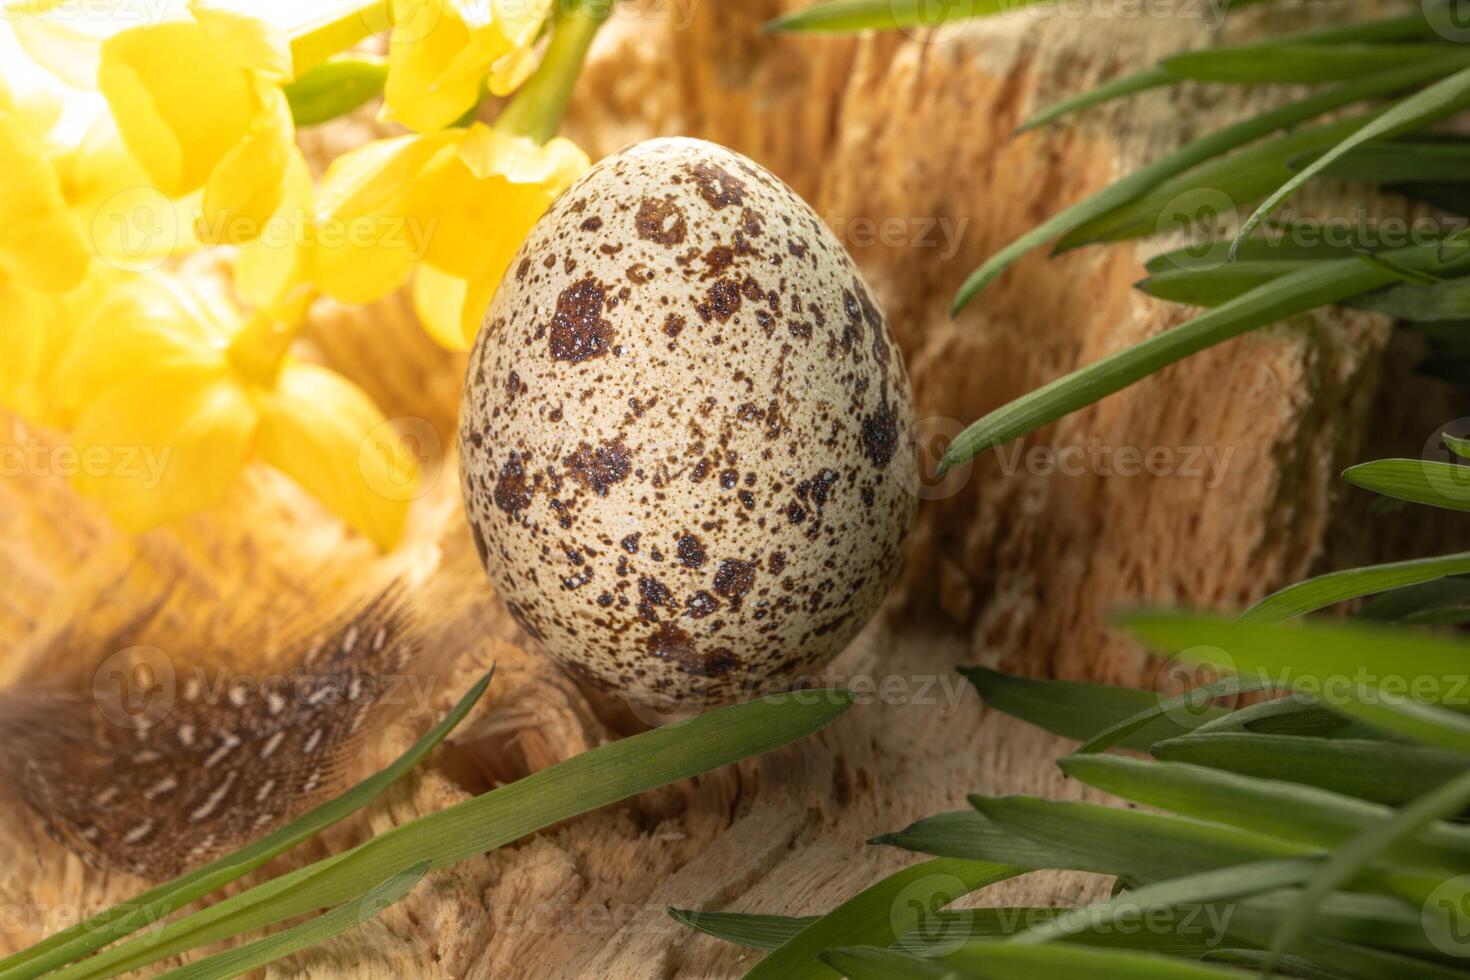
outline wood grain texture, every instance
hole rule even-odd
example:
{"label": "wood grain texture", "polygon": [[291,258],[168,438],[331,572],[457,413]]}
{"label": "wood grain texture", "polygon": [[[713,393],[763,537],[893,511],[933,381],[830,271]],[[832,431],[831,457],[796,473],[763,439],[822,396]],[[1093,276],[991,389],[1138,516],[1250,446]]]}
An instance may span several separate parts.
{"label": "wood grain texture", "polygon": [[[1405,356],[1383,357],[1389,330],[1378,319],[1331,310],[1249,336],[1190,360],[1026,440],[1025,448],[1215,449],[1221,472],[1122,475],[1097,464],[1071,476],[987,456],[953,492],[924,504],[903,582],[880,616],[832,666],[831,681],[886,685],[832,728],[794,747],[608,808],[431,877],[406,903],[358,932],[271,970],[289,977],[723,978],[737,976],[754,958],[676,926],[665,906],[805,914],[826,909],[909,859],[862,841],[928,814],[962,806],[966,792],[1084,795],[1049,764],[1067,744],[982,709],[953,667],[978,662],[1036,674],[1154,685],[1155,666],[1104,623],[1108,608],[1149,602],[1237,607],[1335,557],[1413,550],[1425,543],[1410,533],[1380,534],[1354,511],[1346,534],[1336,474],[1365,441],[1414,456],[1448,404],[1445,389],[1417,380],[1414,410],[1369,416],[1386,362],[1391,384],[1402,384]],[[622,11],[598,39],[568,127],[594,157],[646,136],[683,133],[714,139],[752,155],[794,185],[847,240],[895,328],[931,431],[945,433],[1045,381],[1181,321],[1188,313],[1132,291],[1147,250],[1127,246],[1027,258],[955,322],[946,313],[953,291],[973,265],[1055,209],[1197,133],[1260,108],[1270,96],[1184,88],[1126,101],[1071,124],[1013,139],[1011,129],[1032,110],[1170,50],[1245,38],[1265,28],[1341,19],[1348,8],[1333,2],[1283,14],[1241,13],[1215,34],[1200,19],[1025,13],[939,32],[838,39],[770,39],[758,25],[787,4],[654,1]],[[326,614],[389,577],[408,575],[430,635],[403,712],[363,754],[364,772],[403,751],[491,661],[499,668],[487,700],[434,759],[370,810],[275,865],[288,868],[616,737],[578,688],[527,645],[483,579],[459,511],[452,436],[461,361],[433,348],[400,295],[363,309],[318,305],[311,334],[317,356],[360,382],[403,424],[428,427],[432,476],[401,552],[379,558],[282,478],[256,469],[220,509],[132,541],[115,532],[54,473],[30,473],[0,483],[1,676],[10,682],[59,675],[83,684],[108,651],[87,640],[170,589],[156,642],[183,664],[199,658],[199,637],[265,671],[284,627]],[[139,888],[140,881],[94,871],[37,833],[27,812],[0,811],[0,840],[12,856],[0,870],[0,949],[9,951]],[[1046,872],[987,891],[983,900],[1061,905],[1093,897],[1106,882]],[[309,135],[318,158],[374,131],[361,117]],[[65,629],[77,632],[67,664],[37,659]],[[5,420],[11,445],[48,444],[55,436]],[[914,242],[929,221],[952,230],[948,248]],[[863,243],[886,220],[906,230],[894,240]],[[1328,208],[1341,189],[1327,187],[1303,203]]]}

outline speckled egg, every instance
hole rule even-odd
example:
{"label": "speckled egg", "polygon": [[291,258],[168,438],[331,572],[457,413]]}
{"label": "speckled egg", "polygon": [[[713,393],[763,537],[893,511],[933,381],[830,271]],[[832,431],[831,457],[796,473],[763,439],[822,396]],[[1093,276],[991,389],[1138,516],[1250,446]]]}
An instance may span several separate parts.
{"label": "speckled egg", "polygon": [[694,696],[713,703],[767,690],[819,666],[842,649],[878,607],[897,570],[916,504],[911,392],[901,355],[854,262],[810,207],[776,177],[740,154],[704,141],[678,138],[644,141],[600,162],[551,206],[512,261],[474,345],[464,390],[460,438],[464,500],[474,540],[490,578],[525,631],[586,682],[639,704]]}

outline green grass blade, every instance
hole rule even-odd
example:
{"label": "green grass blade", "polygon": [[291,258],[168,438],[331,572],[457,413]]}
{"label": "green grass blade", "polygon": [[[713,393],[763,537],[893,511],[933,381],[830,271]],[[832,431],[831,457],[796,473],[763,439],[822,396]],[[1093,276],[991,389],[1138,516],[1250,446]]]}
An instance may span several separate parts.
{"label": "green grass blade", "polygon": [[350,899],[397,869],[427,858],[433,870],[497,848],[545,827],[654,788],[777,748],[826,727],[853,703],[850,691],[818,689],[762,698],[708,712],[690,720],[603,745],[474,798],[390,830],[354,848],[217,902],[151,935],[116,946],[58,975],[67,978],[107,976]]}
{"label": "green grass blade", "polygon": [[1441,439],[1445,446],[1457,457],[1461,459],[1470,459],[1470,439],[1457,437],[1447,432],[1441,432]]}
{"label": "green grass blade", "polygon": [[934,859],[904,869],[872,885],[806,927],[792,939],[775,949],[744,975],[747,980],[795,980],[838,977],[817,958],[823,950],[846,942],[887,946],[914,927],[934,928],[930,920],[934,912],[965,894],[1022,873],[1024,869],[997,863]]}
{"label": "green grass blade", "polygon": [[1246,219],[1236,237],[1237,241],[1247,238],[1252,230],[1283,201],[1304,183],[1355,148],[1374,140],[1411,132],[1437,120],[1444,118],[1470,105],[1470,68],[1465,68],[1405,98],[1358,130],[1290,178]]}
{"label": "green grass blade", "polygon": [[974,810],[936,814],[918,821],[903,830],[880,835],[871,839],[870,844],[895,846],[905,850],[937,856],[980,861],[998,861],[997,855],[1006,854],[1004,863],[1032,869],[1053,867],[1056,856],[1054,851],[1026,836],[1020,835],[997,824]]}
{"label": "green grass blade", "polygon": [[975,270],[959,289],[951,307],[955,316],[982,290],[1028,251],[1097,219],[1142,196],[1166,180],[1260,138],[1353,103],[1408,88],[1442,75],[1446,68],[1436,58],[1357,80],[1247,119],[1192,142],[1123,177],[1098,192],[1062,211],[1003,248]]}
{"label": "green grass blade", "polygon": [[1464,703],[1468,693],[1463,682],[1470,664],[1470,643],[1426,633],[1354,621],[1343,623],[1314,623],[1288,626],[1182,612],[1160,611],[1128,614],[1119,618],[1122,625],[1147,643],[1166,650],[1180,651],[1189,659],[1238,673],[1266,673],[1283,688],[1311,685],[1333,695],[1335,679],[1347,676],[1360,683],[1387,691],[1406,684],[1409,677],[1422,682],[1415,691],[1418,701]]}
{"label": "green grass blade", "polygon": [[937,961],[993,980],[1077,980],[1082,977],[1121,980],[1239,980],[1247,975],[1235,970],[1201,965],[1141,952],[1095,949],[1072,945],[1029,945],[976,941]]}
{"label": "green grass blade", "polygon": [[[1297,46],[1405,41],[1417,38],[1433,40],[1439,39],[1426,17],[1417,13],[1387,19],[1286,34],[1267,44],[1234,46],[1205,49],[1190,54],[1207,59],[1211,56],[1228,60],[1241,51],[1255,52],[1261,49],[1293,48]],[[1019,128],[1018,132],[1034,129],[1069,114],[1113,100],[1180,81],[1181,77],[1159,65],[1114,79],[1056,104],[1035,115]],[[1390,69],[1399,67],[1401,60],[1385,66]],[[1415,54],[1430,50],[1420,45]]]}
{"label": "green grass blade", "polygon": [[1306,856],[1319,850],[1316,846],[1277,838],[1221,824],[1173,815],[1083,803],[1057,802],[1028,797],[971,797],[970,803],[996,825],[1019,836],[1030,838],[1047,850],[1047,861],[1039,867],[1115,875],[1138,882],[1158,881],[1223,867],[1269,859]]}
{"label": "green grass blade", "polygon": [[1215,682],[1201,686],[1171,698],[1155,698],[1155,704],[1097,734],[1078,748],[1076,753],[1083,755],[1101,752],[1120,744],[1129,737],[1144,729],[1162,717],[1173,717],[1180,711],[1195,712],[1199,708],[1217,699],[1267,689],[1270,685],[1261,678],[1240,677],[1232,675]]}
{"label": "green grass blade", "polygon": [[1067,910],[1048,923],[1031,928],[1014,936],[1011,941],[1022,944],[1039,944],[1057,940],[1090,928],[1106,928],[1121,914],[1148,917],[1156,908],[1165,910],[1182,905],[1199,905],[1242,898],[1298,884],[1308,879],[1321,863],[1308,857],[1265,861],[1210,870],[1144,886],[1087,906]]}
{"label": "green grass blade", "polygon": [[705,912],[671,907],[667,910],[672,918],[681,924],[717,939],[747,948],[765,951],[773,950],[793,938],[805,928],[818,920],[819,916],[798,917],[726,912]]}
{"label": "green grass blade", "polygon": [[1458,511],[1470,510],[1470,467],[1438,461],[1414,459],[1383,459],[1356,465],[1345,470],[1342,475],[1347,482],[1390,498]]}
{"label": "green grass blade", "polygon": [[962,974],[935,961],[891,950],[874,947],[842,947],[823,951],[820,959],[840,975],[855,980],[959,980],[972,974]]}
{"label": "green grass blade", "polygon": [[1176,83],[1181,79],[1162,67],[1156,66],[1142,71],[1117,78],[1054,104],[1031,117],[1018,127],[1017,132],[1025,132],[1048,124],[1068,115],[1114,100]]}
{"label": "green grass blade", "polygon": [[1443,556],[1370,566],[1330,573],[1302,581],[1265,597],[1247,610],[1241,618],[1247,620],[1277,623],[1351,599],[1388,590],[1470,572],[1470,551]]}
{"label": "green grass blade", "polygon": [[1244,260],[1217,267],[1205,265],[1195,268],[1182,268],[1154,273],[1135,284],[1136,288],[1147,294],[1166,301],[1208,308],[1216,307],[1233,300],[1250,291],[1269,284],[1287,274],[1310,268],[1314,263],[1306,260],[1278,261],[1260,261]]}
{"label": "green grass blade", "polygon": [[1446,578],[1388,591],[1367,601],[1358,612],[1358,618],[1413,623],[1427,616],[1433,618],[1443,610],[1470,606],[1470,578]]}
{"label": "green grass blade", "polygon": [[1381,804],[1398,806],[1435,788],[1465,769],[1465,759],[1453,752],[1400,742],[1363,739],[1333,739],[1245,732],[1191,734],[1157,743],[1151,753],[1160,761],[1186,763],[1265,779],[1290,781]]}
{"label": "green grass blade", "polygon": [[1464,810],[1470,803],[1470,771],[1466,771],[1402,809],[1390,819],[1366,830],[1339,848],[1311,879],[1295,906],[1273,936],[1271,950],[1278,953],[1293,949],[1306,930],[1317,907],[1327,895],[1344,886],[1377,860],[1390,855],[1397,847],[1419,835],[1435,824]]}
{"label": "green grass blade", "polygon": [[[1302,261],[1319,261],[1354,257],[1358,253],[1352,245],[1332,241],[1334,230],[1319,222],[1303,220],[1268,224],[1262,234],[1242,242],[1235,262],[1290,263]],[[1144,264],[1149,273],[1159,273],[1178,270],[1223,271],[1229,267],[1231,242],[1217,240],[1205,243],[1187,245],[1155,255]]]}
{"label": "green grass blade", "polygon": [[0,962],[0,977],[4,980],[28,980],[87,955],[143,927],[160,922],[168,914],[207,895],[246,874],[367,805],[432,751],[463,719],[483,695],[493,676],[493,669],[462,697],[446,717],[385,769],[357,784],[344,794],[316,808],[252,844],[60,932]]}
{"label": "green grass blade", "polygon": [[1255,733],[1333,738],[1352,728],[1354,723],[1306,697],[1298,694],[1245,706],[1197,727],[1194,732],[1198,734],[1244,731]]}
{"label": "green grass blade", "polygon": [[1422,701],[1444,700],[1463,708],[1465,699],[1466,644],[1436,636],[1375,625],[1279,626],[1182,613],[1156,612],[1120,616],[1121,624],[1146,642],[1226,671],[1286,671],[1278,680],[1284,685],[1310,686],[1332,697],[1332,710],[1367,723],[1379,730],[1458,752],[1470,753],[1470,716]]}
{"label": "green grass blade", "polygon": [[[1104,215],[1076,227],[1058,240],[1054,250],[1058,253],[1093,244],[1141,238],[1171,231],[1215,234],[1223,213],[1268,196],[1290,172],[1288,164],[1305,153],[1330,148],[1383,112],[1379,108],[1341,121],[1302,128],[1267,139],[1228,155],[1220,157],[1155,185],[1145,194]],[[1231,254],[1227,247],[1227,260],[1240,257]]]}
{"label": "green grass blade", "polygon": [[1195,81],[1246,84],[1307,84],[1354,79],[1364,75],[1394,69],[1414,59],[1460,56],[1463,61],[1464,52],[1449,44],[1319,44],[1279,42],[1183,52],[1163,59],[1160,65],[1176,77]]}
{"label": "green grass blade", "polygon": [[776,33],[846,33],[862,31],[933,27],[945,23],[995,15],[1024,7],[1040,0],[963,0],[937,5],[925,0],[828,0],[767,21],[765,31]]}
{"label": "green grass blade", "polygon": [[228,980],[336,937],[375,917],[407,895],[426,874],[429,862],[423,861],[384,880],[364,894],[311,920],[260,940],[213,955],[164,974],[160,980]]}
{"label": "green grass blade", "polygon": [[382,92],[387,73],[387,61],[360,56],[334,59],[318,65],[283,86],[295,124],[299,127],[327,122],[355,110]]}
{"label": "green grass blade", "polygon": [[[1009,675],[983,667],[960,668],[961,673],[975,686],[986,705],[1066,738],[1084,741],[1102,731],[1155,708],[1160,700],[1156,693],[1127,687],[1070,681],[1039,680]],[[1118,744],[1137,751],[1146,751],[1157,740],[1173,737],[1191,730],[1193,724],[1203,724],[1227,713],[1222,709],[1201,704],[1191,714],[1192,724],[1185,724],[1170,716],[1161,716],[1125,735]]]}
{"label": "green grass blade", "polygon": [[[1380,184],[1410,182],[1470,182],[1470,144],[1463,141],[1409,140],[1385,141],[1360,146],[1339,157],[1322,171],[1322,176],[1333,179],[1367,181]],[[1310,161],[1302,160],[1299,164],[1304,165]]]}
{"label": "green grass blade", "polygon": [[1431,284],[1404,283],[1361,297],[1352,304],[1356,308],[1380,313],[1399,319],[1426,322],[1461,320],[1470,312],[1470,278],[1460,278]]}
{"label": "green grass blade", "polygon": [[1258,327],[1388,284],[1391,277],[1351,259],[1317,263],[1314,267],[1283,276],[1182,324],[1047,384],[994,411],[967,427],[951,442],[940,462],[939,473],[969,460],[987,448],[998,446],[1122,389],[1172,363]]}
{"label": "green grass blade", "polygon": [[[1143,804],[1314,847],[1329,848],[1340,846],[1358,833],[1391,821],[1393,809],[1303,785],[1248,776],[1193,765],[1111,756],[1073,756],[1059,761],[1063,772],[1087,784]],[[1470,858],[1470,828],[1438,823],[1413,839],[1397,842],[1386,856],[1399,861],[1434,867],[1454,867]]]}

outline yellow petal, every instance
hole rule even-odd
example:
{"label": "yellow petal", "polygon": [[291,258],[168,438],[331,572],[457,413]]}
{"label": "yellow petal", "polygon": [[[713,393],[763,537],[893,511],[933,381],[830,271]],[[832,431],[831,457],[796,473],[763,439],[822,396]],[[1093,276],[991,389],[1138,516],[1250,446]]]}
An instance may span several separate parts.
{"label": "yellow petal", "polygon": [[65,9],[12,15],[10,23],[16,40],[29,58],[72,88],[83,90],[96,90],[100,45],[109,36],[128,26],[136,26],[137,17],[129,18],[120,14],[82,5]]}
{"label": "yellow petal", "polygon": [[81,492],[98,500],[122,528],[140,532],[206,508],[217,502],[238,476],[248,456],[257,416],[249,396],[221,370],[132,377],[104,391],[80,416],[73,438],[78,463],[73,482]]}
{"label": "yellow petal", "polygon": [[191,376],[223,369],[227,329],[203,302],[164,276],[147,276],[125,281],[108,290],[78,325],[54,378],[56,403],[64,411],[80,410],[102,391],[125,380],[142,376],[180,375]]}
{"label": "yellow petal", "polygon": [[308,167],[300,151],[293,148],[289,157],[281,204],[268,221],[264,233],[237,249],[234,270],[235,289],[245,301],[256,307],[267,307],[292,285],[311,277],[311,251],[310,247],[313,184]]}
{"label": "yellow petal", "polygon": [[424,240],[433,230],[424,217],[405,208],[407,197],[428,164],[463,134],[443,133],[425,137],[407,136],[375,141],[351,151],[334,161],[318,186],[312,248],[312,271],[320,289],[343,302],[364,303],[379,299],[398,286],[425,247]]}
{"label": "yellow petal", "polygon": [[[450,125],[478,102],[481,83],[505,56],[530,46],[551,7],[550,0],[393,0],[391,7],[394,28],[390,38],[388,75],[385,87],[384,117],[420,131],[436,130]],[[517,66],[507,65],[505,69],[513,74]]]}
{"label": "yellow petal", "polygon": [[197,192],[173,201],[151,185],[149,179],[123,143],[110,114],[102,113],[92,124],[81,143],[56,162],[63,189],[79,228],[86,235],[93,253],[114,268],[137,272],[158,268],[169,256],[185,254],[199,248],[191,226],[199,204]]}
{"label": "yellow petal", "polygon": [[294,127],[288,102],[281,88],[261,82],[256,87],[261,106],[245,137],[228,151],[211,173],[205,185],[200,216],[195,223],[195,232],[201,241],[213,244],[241,244],[259,237],[283,200],[289,162],[296,149]]}
{"label": "yellow petal", "polygon": [[474,176],[481,179],[499,175],[514,183],[543,185],[552,195],[558,194],[589,168],[590,161],[586,153],[572,141],[558,136],[541,145],[526,137],[505,134],[481,123],[474,123],[459,144],[459,155]]}
{"label": "yellow petal", "polygon": [[0,266],[0,270],[37,289],[59,292],[75,287],[85,275],[89,260],[80,234],[66,204],[56,172],[14,114],[0,108],[0,188]]}
{"label": "yellow petal", "polygon": [[350,525],[385,549],[393,547],[401,537],[418,474],[417,462],[407,454],[379,410],[363,391],[337,374],[315,365],[287,362],[276,389],[260,397],[261,417],[258,446],[261,458],[290,477]]}
{"label": "yellow petal", "polygon": [[[240,66],[262,72],[280,80],[289,79],[294,73],[289,28],[290,17],[285,17],[280,2],[272,3],[267,0],[189,0],[189,9],[204,33]],[[291,0],[291,5],[298,9],[303,5],[297,0]]]}
{"label": "yellow petal", "polygon": [[446,349],[458,351],[469,350],[474,335],[466,333],[463,321],[463,311],[469,284],[463,279],[455,277],[424,264],[415,269],[412,291],[413,306],[421,324],[433,339]]}
{"label": "yellow petal", "polygon": [[244,136],[252,118],[255,99],[247,72],[220,53],[196,22],[172,19],[156,25],[125,30],[107,39],[102,45],[98,79],[125,143],[158,188],[171,197],[179,197],[200,187],[225,154]]}
{"label": "yellow petal", "polygon": [[487,89],[496,96],[505,96],[519,88],[536,68],[540,60],[537,50],[533,46],[515,49],[495,61],[487,81]]}

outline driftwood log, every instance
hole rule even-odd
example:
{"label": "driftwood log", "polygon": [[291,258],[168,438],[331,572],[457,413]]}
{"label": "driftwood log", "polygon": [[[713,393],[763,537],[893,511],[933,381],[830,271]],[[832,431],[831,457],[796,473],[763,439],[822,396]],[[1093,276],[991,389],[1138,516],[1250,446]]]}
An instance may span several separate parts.
{"label": "driftwood log", "polygon": [[[1413,400],[1392,399],[1413,354],[1393,347],[1385,321],[1335,310],[1311,315],[1216,348],[984,460],[926,495],[903,581],[880,616],[832,666],[830,680],[880,691],[827,731],[791,748],[597,812],[431,877],[407,902],[359,932],[273,968],[272,975],[311,977],[736,977],[754,957],[676,926],[665,906],[809,914],[823,910],[912,859],[863,840],[963,803],[966,792],[1083,795],[1049,764],[1067,744],[984,709],[953,668],[975,662],[1032,674],[1154,686],[1157,664],[1106,625],[1109,608],[1150,602],[1236,609],[1283,583],[1345,560],[1406,556],[1436,546],[1404,518],[1370,520],[1336,474],[1369,450],[1414,456],[1450,413],[1448,388],[1418,378]],[[594,157],[646,136],[683,133],[716,139],[755,157],[797,188],[845,238],[887,312],[908,360],[926,435],[937,437],[1062,373],[1179,322],[1189,314],[1131,289],[1155,243],[1028,257],[955,321],[946,311],[957,284],[981,259],[1066,203],[1204,130],[1259,109],[1278,94],[1184,87],[1126,101],[1015,139],[1011,130],[1033,110],[1168,52],[1343,18],[1342,4],[1234,14],[1216,31],[1208,4],[1075,4],[943,29],[841,39],[773,39],[759,25],[786,4],[657,0],[622,11],[599,37],[568,128]],[[431,346],[400,295],[365,309],[318,304],[310,340],[317,356],[361,382],[392,415],[417,428],[435,462],[400,552],[380,558],[281,477],[254,469],[226,506],[134,540],[119,534],[53,472],[8,473],[0,489],[0,682],[19,682],[63,669],[39,653],[67,640],[78,678],[110,652],[86,640],[166,595],[154,641],[180,659],[202,656],[203,637],[231,636],[237,664],[268,666],[282,624],[315,621],[395,574],[413,578],[412,601],[431,628],[412,703],[363,748],[363,772],[399,754],[493,661],[499,673],[481,708],[430,761],[372,808],[277,864],[288,868],[616,737],[575,684],[529,646],[483,579],[460,512],[452,444],[462,361]],[[138,879],[95,871],[40,833],[25,809],[0,813],[0,952],[8,952],[142,887]],[[1039,872],[983,894],[981,903],[1074,904],[1107,885],[1084,877]],[[378,131],[366,115],[305,134],[317,161]],[[1079,473],[1050,472],[1048,449],[1099,446]],[[49,446],[55,435],[5,417],[9,444]],[[1169,463],[1139,474],[1119,453],[1166,450]],[[1305,197],[1301,211],[1327,211],[1342,189],[1329,186]]]}

